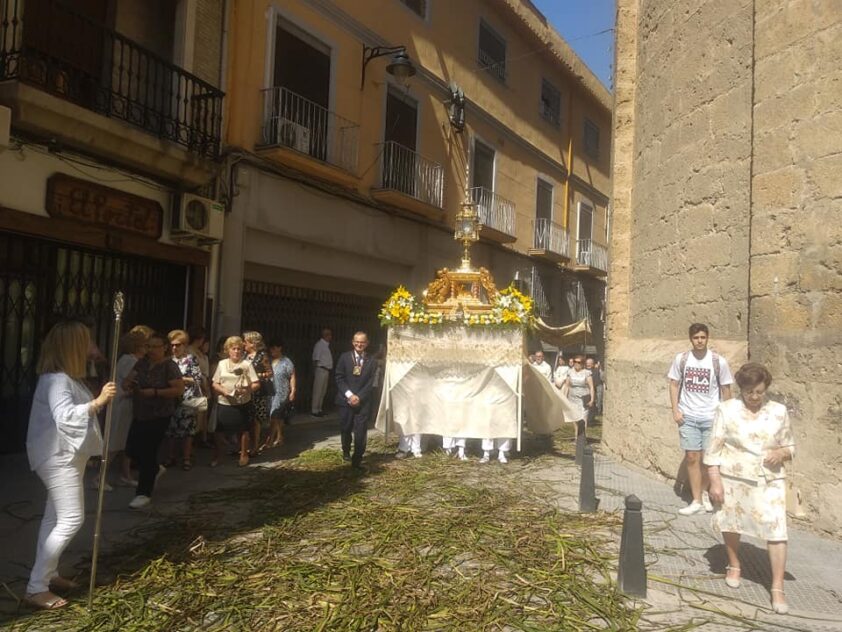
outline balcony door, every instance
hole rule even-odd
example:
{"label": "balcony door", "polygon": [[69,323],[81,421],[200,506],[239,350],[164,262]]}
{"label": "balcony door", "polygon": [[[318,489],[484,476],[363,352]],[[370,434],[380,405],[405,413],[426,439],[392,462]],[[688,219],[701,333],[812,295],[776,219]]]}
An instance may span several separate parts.
{"label": "balcony door", "polygon": [[417,198],[419,189],[426,186],[416,157],[417,141],[417,120],[418,116],[417,103],[408,97],[398,93],[390,88],[387,93],[383,153],[383,187],[397,190]]}
{"label": "balcony door", "polygon": [[474,189],[474,196],[473,200],[476,204],[481,223],[488,225],[494,223],[491,216],[493,212],[494,170],[495,150],[479,140],[475,139],[471,166],[472,182]]}
{"label": "balcony door", "polygon": [[278,20],[276,32],[273,86],[266,96],[270,101],[265,108],[273,120],[267,128],[270,138],[266,139],[270,144],[280,144],[309,154],[321,160],[327,160],[331,62],[331,51],[328,46],[296,26],[283,20]]}
{"label": "balcony door", "polygon": [[28,61],[21,73],[22,79],[32,82],[59,96],[88,108],[93,108],[101,82],[104,64],[104,44],[101,27],[105,25],[108,15],[109,0],[77,0],[70,5],[61,4],[52,0],[26,0],[23,21],[23,45]]}

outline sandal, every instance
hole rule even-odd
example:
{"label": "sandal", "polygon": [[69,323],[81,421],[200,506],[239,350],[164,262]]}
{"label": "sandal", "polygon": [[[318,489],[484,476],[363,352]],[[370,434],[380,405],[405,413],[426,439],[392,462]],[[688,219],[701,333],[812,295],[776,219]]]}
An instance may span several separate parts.
{"label": "sandal", "polygon": [[81,587],[80,584],[73,580],[59,576],[56,576],[51,579],[49,583],[50,590],[67,591],[72,591],[77,590]]}
{"label": "sandal", "polygon": [[772,594],[772,610],[777,614],[787,614],[789,611],[789,605],[785,600],[776,602],[774,599],[774,594],[777,593],[784,597],[784,589],[771,588],[770,591]]}
{"label": "sandal", "polygon": [[[735,589],[740,587],[741,583],[741,579],[740,575],[741,571],[741,567],[735,566],[726,566],[726,574],[725,579],[726,585],[730,587]],[[728,574],[732,572],[736,572],[736,577],[729,577]]]}
{"label": "sandal", "polygon": [[58,609],[67,606],[69,602],[61,597],[58,596],[49,591],[45,591],[40,593],[25,595],[23,601],[32,608],[43,610],[49,610]]}
{"label": "sandal", "polygon": [[184,459],[183,461],[182,468],[184,471],[188,471],[192,469],[192,463],[190,459]]}

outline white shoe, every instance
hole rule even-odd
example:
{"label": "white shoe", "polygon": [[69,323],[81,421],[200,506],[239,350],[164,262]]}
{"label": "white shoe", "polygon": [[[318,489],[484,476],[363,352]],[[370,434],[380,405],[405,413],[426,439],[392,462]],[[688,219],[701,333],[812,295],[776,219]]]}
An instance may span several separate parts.
{"label": "white shoe", "polygon": [[420,452],[413,452],[413,456],[416,458],[422,458],[422,453]]}
{"label": "white shoe", "polygon": [[397,450],[395,454],[395,459],[405,459],[408,455],[408,453],[404,451],[400,450]]}
{"label": "white shoe", "polygon": [[681,515],[688,516],[696,514],[705,511],[705,507],[701,502],[694,501],[677,512]]}
{"label": "white shoe", "polygon": [[505,452],[501,451],[500,451],[498,455],[498,461],[502,464],[507,464],[508,462]]}
{"label": "white shoe", "polygon": [[702,497],[702,504],[704,508],[707,513],[714,513],[714,508],[710,500],[708,492],[703,492]]}
{"label": "white shoe", "polygon": [[457,458],[461,461],[466,461],[469,459],[468,458],[463,450],[460,450],[457,455]]}
{"label": "white shoe", "polygon": [[488,452],[485,452],[479,461],[479,463],[484,464],[489,462],[490,460],[490,456]]}
{"label": "white shoe", "polygon": [[448,457],[452,457],[453,455],[453,450],[450,448],[447,448],[443,449],[444,454]]}
{"label": "white shoe", "polygon": [[161,476],[165,474],[167,472],[167,468],[163,465],[159,465],[158,471],[155,478],[155,482],[157,483]]}
{"label": "white shoe", "polygon": [[151,504],[151,500],[148,496],[142,495],[138,495],[129,503],[129,507],[133,509],[139,509],[147,507]]}
{"label": "white shoe", "polygon": [[[97,475],[93,480],[92,484],[92,488],[98,491],[99,487],[100,479]],[[103,489],[107,492],[113,491],[113,487],[106,481]]]}

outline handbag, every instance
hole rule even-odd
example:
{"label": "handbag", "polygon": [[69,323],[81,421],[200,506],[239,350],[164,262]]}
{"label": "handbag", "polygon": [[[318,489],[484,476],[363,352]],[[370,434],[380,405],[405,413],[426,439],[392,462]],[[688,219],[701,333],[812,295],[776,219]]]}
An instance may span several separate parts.
{"label": "handbag", "polygon": [[196,382],[195,387],[201,395],[194,397],[183,400],[182,405],[188,408],[194,409],[198,412],[206,412],[208,409],[208,401],[206,396],[202,395],[201,396],[202,391],[200,383]]}
{"label": "handbag", "polygon": [[235,384],[234,393],[227,398],[236,405],[242,405],[251,401],[252,394],[247,374],[240,366],[236,366],[232,371],[231,366],[231,362],[229,358],[228,362],[229,372],[238,376]]}

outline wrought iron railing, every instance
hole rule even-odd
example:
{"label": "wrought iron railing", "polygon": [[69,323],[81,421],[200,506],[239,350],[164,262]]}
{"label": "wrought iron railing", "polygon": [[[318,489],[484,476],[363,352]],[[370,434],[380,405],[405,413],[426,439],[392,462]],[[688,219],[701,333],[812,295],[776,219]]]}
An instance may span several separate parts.
{"label": "wrought iron railing", "polygon": [[478,52],[478,62],[482,68],[494,76],[502,82],[506,82],[506,71],[505,60],[501,61],[496,60],[487,52],[481,49]]}
{"label": "wrought iron railing", "polygon": [[607,248],[589,239],[577,240],[577,263],[580,265],[586,265],[592,268],[607,272],[608,268],[608,257]]}
{"label": "wrought iron railing", "polygon": [[393,141],[383,142],[382,155],[381,188],[396,190],[438,208],[443,208],[444,169],[441,165],[424,157],[412,150]]}
{"label": "wrought iron railing", "polygon": [[567,231],[557,224],[546,218],[536,218],[534,221],[534,247],[538,249],[543,249],[561,256],[569,257],[569,239]]}
{"label": "wrought iron railing", "polygon": [[472,202],[477,205],[480,223],[488,227],[515,238],[515,207],[514,203],[484,187],[474,187],[470,189]]}
{"label": "wrought iron railing", "polygon": [[219,155],[223,92],[120,34],[77,13],[70,4],[56,0],[1,0],[0,5],[0,81],[13,79],[34,86],[102,115],[127,122],[156,136],[179,144],[194,152],[212,157]]}
{"label": "wrought iron railing", "polygon": [[332,112],[312,101],[283,87],[276,87],[262,90],[264,103],[262,133],[262,138],[264,146],[279,146],[288,147],[309,155],[317,159],[339,167],[352,173],[356,173],[358,156],[359,125]]}

